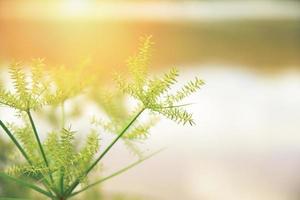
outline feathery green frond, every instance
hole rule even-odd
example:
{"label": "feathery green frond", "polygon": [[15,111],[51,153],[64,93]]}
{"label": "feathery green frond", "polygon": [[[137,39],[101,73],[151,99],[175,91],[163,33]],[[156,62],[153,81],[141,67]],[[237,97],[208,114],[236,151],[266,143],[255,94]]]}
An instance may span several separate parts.
{"label": "feathery green frond", "polygon": [[26,79],[25,72],[24,72],[22,67],[22,63],[18,62],[11,65],[10,66],[10,74],[13,81],[14,87],[15,88],[17,93],[20,96],[18,97],[22,97],[22,99],[25,99],[25,103],[27,101],[29,101],[28,96],[29,96],[28,89],[28,84]]}
{"label": "feathery green frond", "polygon": [[194,125],[195,123],[192,117],[192,114],[189,113],[185,110],[181,108],[173,107],[175,108],[154,109],[156,110],[153,110],[172,120],[178,123],[180,123],[184,125],[187,123],[191,124],[189,125]]}
{"label": "feathery green frond", "polygon": [[192,118],[192,115],[182,108],[177,108],[177,104],[181,102],[182,100],[200,89],[204,82],[198,78],[195,78],[195,81],[191,81],[184,85],[182,89],[178,91],[174,94],[171,93],[172,86],[176,83],[179,74],[177,69],[173,68],[161,78],[152,78],[148,77],[147,73],[147,69],[149,62],[151,47],[152,46],[151,37],[148,37],[142,40],[142,44],[140,48],[140,52],[135,56],[131,58],[131,62],[128,62],[129,71],[131,76],[131,80],[127,80],[121,75],[117,75],[115,79],[118,86],[122,92],[131,96],[143,104],[143,107],[152,111],[160,114],[178,123],[184,124],[188,123],[191,125],[195,124]]}
{"label": "feathery green frond", "polygon": [[51,72],[51,78],[53,81],[54,92],[48,91],[47,100],[48,104],[55,105],[56,105],[65,101],[68,99],[73,97],[80,93],[89,82],[90,79],[83,79],[84,74],[86,73],[84,70],[83,66],[78,65],[72,68],[68,68],[64,66],[58,67],[59,68],[54,68]]}
{"label": "feathery green frond", "polygon": [[45,68],[44,59],[33,59],[32,62],[31,67],[30,65],[31,70],[31,74],[32,84],[31,88],[32,88],[31,92],[35,95],[40,95],[46,88],[44,77],[45,76],[44,71]]}
{"label": "feathery green frond", "polygon": [[[92,123],[102,128],[106,131],[110,133],[116,134],[127,124],[140,108],[138,105],[137,111],[129,111],[127,108],[127,104],[125,96],[119,90],[114,90],[98,89],[97,91],[93,92],[94,96],[93,97],[101,109],[105,112],[107,119],[96,119],[94,116]],[[134,126],[130,128],[126,134],[122,138],[127,146],[135,152],[132,147],[133,145],[124,140],[143,140],[148,137],[150,128],[155,124],[156,120],[151,118],[144,122],[136,122]]]}
{"label": "feathery green frond", "polygon": [[6,173],[9,175],[16,177],[29,177],[38,178],[42,174],[46,175],[48,171],[48,168],[43,166],[41,166],[35,165],[37,166],[26,165],[22,164],[24,165],[14,165],[6,169]]}
{"label": "feathery green frond", "polygon": [[11,124],[10,123],[9,127],[15,135],[18,140],[21,144],[24,149],[31,159],[32,160],[33,160],[36,162],[40,161],[39,157],[38,156],[39,152],[38,151],[38,146],[35,140],[33,132],[29,124],[26,123],[25,126],[18,126]]}
{"label": "feathery green frond", "polygon": [[84,73],[82,66],[72,69],[68,69],[64,67],[57,68],[51,71],[50,75],[45,73],[45,65],[43,59],[34,59],[28,68],[24,67],[22,63],[18,62],[10,65],[9,70],[10,77],[13,83],[14,91],[7,91],[3,89],[0,89],[0,104],[2,104],[16,109],[21,111],[36,110],[40,108],[45,105],[55,105],[59,104],[76,95],[80,93],[87,84],[88,80],[83,81],[82,76]]}
{"label": "feathery green frond", "polygon": [[74,136],[75,132],[70,130],[71,129],[64,129],[61,131],[60,140],[60,147],[63,154],[62,157],[63,155],[62,159],[66,159],[67,160],[72,159],[74,152],[75,147],[74,146],[73,141],[74,143]]}
{"label": "feathery green frond", "polygon": [[84,146],[80,151],[80,152],[76,154],[75,159],[79,166],[79,168],[83,170],[85,167],[91,163],[95,155],[99,150],[100,147],[99,138],[98,134],[93,130],[88,136],[86,140],[86,144]]}
{"label": "feathery green frond", "polygon": [[134,56],[130,57],[127,61],[127,65],[129,69],[129,70],[133,76],[133,78],[136,83],[136,90],[137,90],[142,93],[144,82],[146,79],[148,67],[151,56],[151,48],[153,44],[151,40],[152,36],[146,36],[148,37],[143,37],[139,40],[141,40],[141,45],[140,45],[138,53]]}
{"label": "feathery green frond", "polygon": [[75,148],[74,141],[74,136],[75,132],[68,129],[63,129],[59,132],[54,132],[50,133],[45,143],[45,147],[47,154],[52,162],[50,164],[52,171],[56,171],[54,178],[55,177],[59,178],[60,172],[58,171],[62,170],[64,174],[64,184],[67,185],[74,181],[76,177],[78,177],[92,161],[92,160],[99,149],[99,139],[97,133],[93,130],[87,137],[85,145],[79,150]]}
{"label": "feathery green frond", "polygon": [[23,102],[21,101],[14,95],[10,92],[6,91],[3,89],[1,89],[0,92],[0,104],[10,107],[20,110],[23,110],[24,109]]}
{"label": "feathery green frond", "polygon": [[168,100],[166,101],[173,102],[179,102],[193,93],[197,92],[203,85],[204,83],[203,81],[196,77],[194,81],[190,81],[181,88],[181,90],[177,91],[176,94],[168,96]]}
{"label": "feathery green frond", "polygon": [[156,101],[157,99],[158,98],[166,92],[171,89],[171,86],[174,85],[177,81],[177,79],[176,79],[179,75],[179,73],[177,69],[176,68],[172,68],[168,73],[164,74],[164,75],[161,79],[157,78],[155,78],[151,80],[149,80],[149,88],[147,91],[147,95],[145,95],[149,98],[151,98],[151,100],[146,100],[146,102],[145,103],[153,101]]}
{"label": "feathery green frond", "polygon": [[0,104],[2,104],[16,109],[22,111],[27,111],[31,109],[35,110],[39,108],[44,105],[44,100],[42,94],[45,89],[46,91],[46,84],[42,84],[46,79],[46,75],[42,72],[42,68],[44,65],[42,60],[38,59],[33,61],[30,70],[30,74],[26,69],[21,62],[10,65],[9,70],[10,77],[13,83],[14,88],[14,92],[8,91],[2,89],[0,92]]}

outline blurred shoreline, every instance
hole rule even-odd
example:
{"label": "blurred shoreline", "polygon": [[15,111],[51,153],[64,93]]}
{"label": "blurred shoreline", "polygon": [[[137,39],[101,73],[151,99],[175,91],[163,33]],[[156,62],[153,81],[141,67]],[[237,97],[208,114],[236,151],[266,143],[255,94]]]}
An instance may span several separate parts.
{"label": "blurred shoreline", "polygon": [[5,0],[0,3],[0,16],[5,19],[18,19],[41,20],[76,20],[109,20],[132,21],[157,21],[159,22],[166,21],[170,22],[175,21],[216,21],[244,19],[292,19],[300,19],[300,1],[270,1],[263,0],[259,1],[255,0],[237,1],[232,0],[230,1],[117,1],[81,1],[77,0],[67,1],[28,1],[24,2],[9,0]]}
{"label": "blurred shoreline", "polygon": [[291,69],[300,69],[300,8],[300,2],[294,1],[215,1],[209,2],[195,1],[172,2],[168,1],[156,2],[97,2],[92,0],[90,4],[84,3],[88,1],[71,1],[82,3],[74,4],[63,4],[56,1],[30,1],[26,3],[17,1],[0,1],[0,63],[9,62],[13,60],[20,60],[29,61],[33,58],[45,58],[48,65],[61,65],[72,66],[89,58],[93,66],[104,68],[122,68],[126,59],[135,52],[138,45],[138,37],[151,34],[155,43],[154,57],[152,65],[154,70],[175,64],[180,67],[195,66],[199,64],[219,64],[239,66],[260,72],[275,73]]}
{"label": "blurred shoreline", "polygon": [[226,65],[241,66],[254,69],[260,72],[280,72],[289,69],[300,69],[300,59],[299,55],[300,49],[300,20],[254,20],[206,23],[163,23],[121,22],[117,21],[103,22],[92,21],[86,22],[76,22],[72,23],[17,20],[6,21],[0,18],[1,29],[0,38],[0,61],[20,60],[29,61],[33,58],[46,58],[46,62],[52,65],[62,65],[72,66],[87,58],[91,59],[92,65],[104,68],[122,68],[126,59],[135,52],[139,42],[138,37],[151,34],[155,43],[152,66],[156,69],[175,64],[182,67],[198,64],[222,63]]}

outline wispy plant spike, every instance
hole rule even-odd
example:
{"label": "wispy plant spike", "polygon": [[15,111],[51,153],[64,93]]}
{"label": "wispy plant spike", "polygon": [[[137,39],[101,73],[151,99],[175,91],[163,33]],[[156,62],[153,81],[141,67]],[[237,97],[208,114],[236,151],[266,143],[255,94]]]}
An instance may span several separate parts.
{"label": "wispy plant spike", "polygon": [[[139,61],[139,66],[134,62],[129,62],[129,71],[132,78],[124,82],[122,74],[116,77],[116,82],[120,89],[120,90],[136,99],[137,100],[142,103],[144,108],[160,114],[178,123],[185,124],[187,123],[193,126],[194,122],[192,116],[192,115],[182,108],[175,108],[175,106],[182,103],[180,102],[193,93],[199,90],[204,83],[203,81],[196,77],[194,81],[190,81],[174,94],[172,94],[171,90],[173,85],[177,83],[178,70],[174,68],[172,69],[161,78],[150,78],[144,74],[148,71],[143,68],[148,67],[148,63],[140,64],[145,60],[140,59],[141,55],[150,55],[151,45],[151,36],[142,40],[142,44],[140,49],[142,49],[142,53],[135,56],[130,59],[134,61]],[[170,109],[163,109],[166,107],[174,107]]]}

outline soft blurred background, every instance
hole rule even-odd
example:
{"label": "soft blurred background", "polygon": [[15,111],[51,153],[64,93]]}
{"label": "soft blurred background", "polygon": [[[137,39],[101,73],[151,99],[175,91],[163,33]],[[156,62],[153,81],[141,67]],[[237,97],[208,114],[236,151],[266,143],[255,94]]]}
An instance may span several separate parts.
{"label": "soft blurred background", "polygon": [[[0,65],[5,66],[13,60],[29,60],[33,58],[44,58],[50,66],[66,65],[71,66],[88,58],[96,69],[101,67],[101,73],[108,73],[114,70],[123,68],[125,59],[136,51],[140,36],[152,35],[155,45],[152,67],[153,73],[159,73],[173,66],[178,66],[182,73],[182,82],[198,75],[207,83],[200,92],[189,100],[195,103],[191,108],[198,124],[193,127],[180,127],[166,120],[162,120],[152,131],[152,136],[145,146],[150,150],[167,146],[167,150],[132,170],[102,185],[101,189],[104,193],[116,195],[116,199],[167,200],[298,200],[300,196],[300,29],[300,2],[285,0],[207,0],[191,1],[187,0],[159,1],[94,1],[90,0],[28,1],[0,0]],[[121,151],[122,147],[117,147],[106,161],[108,170],[118,169],[127,162],[129,155]],[[4,143],[0,142],[1,153],[8,149]],[[1,156],[0,169],[5,162],[5,157]],[[0,118],[6,117],[7,113],[0,111]],[[0,188],[0,195],[9,192]],[[98,199],[92,195],[89,199]]]}

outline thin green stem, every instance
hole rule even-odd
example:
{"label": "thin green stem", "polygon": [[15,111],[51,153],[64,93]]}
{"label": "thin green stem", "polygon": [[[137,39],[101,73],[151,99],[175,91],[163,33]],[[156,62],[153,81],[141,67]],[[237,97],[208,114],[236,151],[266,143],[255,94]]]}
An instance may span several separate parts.
{"label": "thin green stem", "polygon": [[0,177],[4,178],[8,180],[16,182],[16,183],[25,187],[31,188],[31,189],[36,191],[42,194],[51,198],[53,198],[53,194],[52,196],[51,193],[49,193],[41,188],[25,181],[8,175],[4,173],[1,173],[0,171]]}
{"label": "thin green stem", "polygon": [[[52,194],[53,191],[56,195],[60,195],[59,194],[58,188],[57,190],[53,185],[53,184],[51,185],[47,179],[46,175],[45,177],[44,175],[42,178],[37,180],[37,183],[42,183],[44,185],[48,192]],[[48,171],[50,172],[48,173],[52,175],[54,172],[58,171],[56,170],[52,171]]]}
{"label": "thin green stem", "polygon": [[[91,165],[85,172],[83,175],[83,177],[87,176],[88,174],[99,162],[109,151],[114,145],[125,133],[137,119],[144,111],[147,108],[144,108],[140,110],[136,115],[128,124],[118,135],[110,144],[104,151]],[[68,188],[65,194],[67,194],[64,196],[69,196],[78,185],[80,182],[80,178],[82,177],[78,177],[75,182]]]}
{"label": "thin green stem", "polygon": [[[0,125],[5,132],[6,132],[9,137],[13,142],[19,150],[23,156],[32,167],[33,165],[33,164],[29,157],[25,151],[17,140],[6,126],[0,119]],[[49,184],[47,180],[42,181],[44,182],[43,184],[47,189],[49,186]]]}
{"label": "thin green stem", "polygon": [[144,107],[142,110],[137,113],[137,114],[130,122],[121,132],[111,143],[98,158],[99,159],[95,159],[97,160],[87,169],[86,174],[88,174],[99,162],[109,151],[114,145],[125,133],[130,127],[137,119],[142,113],[145,109]]}
{"label": "thin green stem", "polygon": [[116,172],[112,173],[112,174],[93,183],[78,191],[71,194],[70,197],[72,197],[79,194],[80,193],[85,191],[103,182],[112,178],[125,172],[141,163],[146,160],[161,152],[164,149],[162,149],[149,155],[129,165]]}
{"label": "thin green stem", "polygon": [[42,144],[40,139],[35,125],[30,111],[28,110],[27,112],[32,128],[37,141],[38,145],[44,161],[47,167],[49,166],[49,164],[45,154],[44,150],[42,146]]}
{"label": "thin green stem", "polygon": [[23,156],[31,166],[32,164],[32,162],[27,154],[20,144],[10,131],[0,119],[0,125],[5,132],[6,132],[9,137],[13,142],[19,150]]}
{"label": "thin green stem", "polygon": [[[42,144],[40,139],[35,125],[31,114],[30,110],[26,110],[28,111],[26,112],[29,118],[33,131],[39,147],[41,153],[44,161],[46,165],[46,167],[50,168],[49,167],[49,164],[44,151]],[[50,179],[52,183],[54,183],[53,178],[51,173],[49,173]]]}

